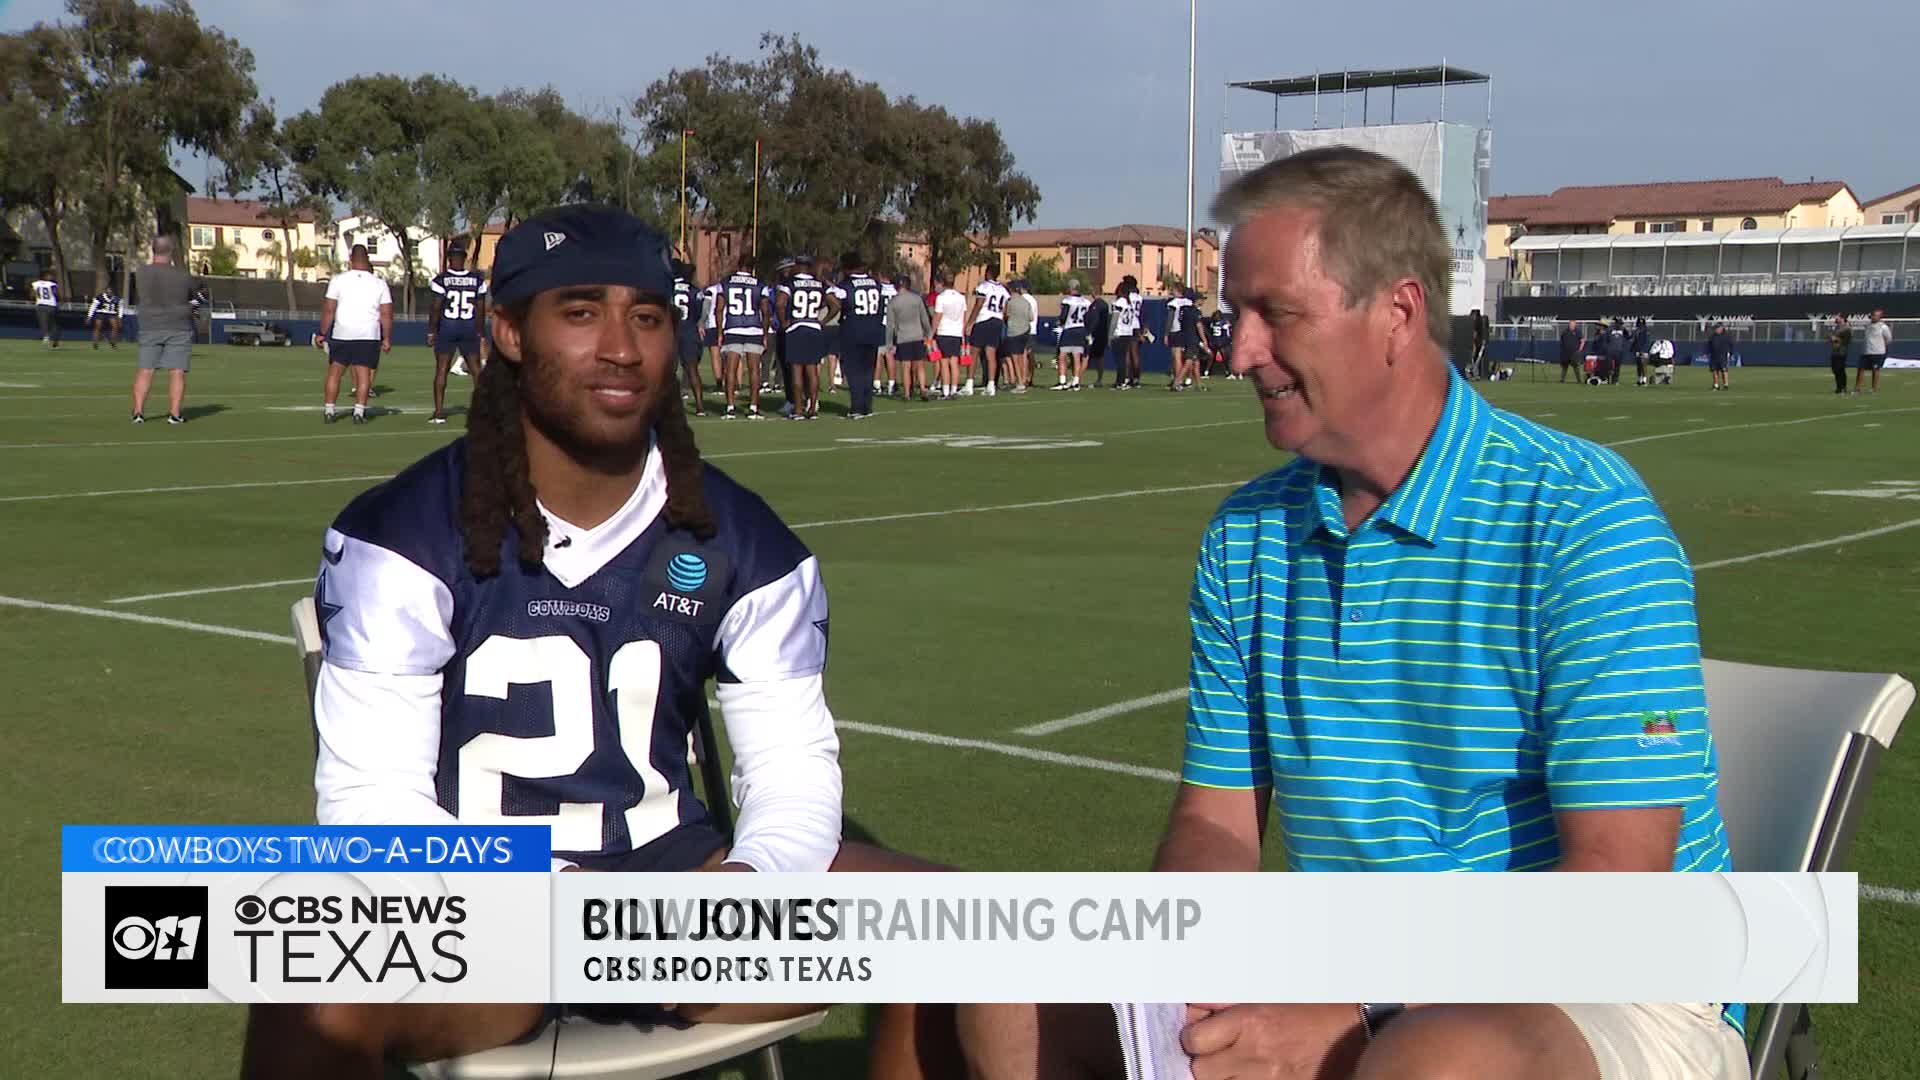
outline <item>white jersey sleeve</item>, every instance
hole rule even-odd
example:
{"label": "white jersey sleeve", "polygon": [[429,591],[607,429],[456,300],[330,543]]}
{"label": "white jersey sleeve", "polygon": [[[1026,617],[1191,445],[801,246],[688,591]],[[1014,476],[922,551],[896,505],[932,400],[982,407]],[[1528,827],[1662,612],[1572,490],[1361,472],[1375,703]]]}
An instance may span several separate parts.
{"label": "white jersey sleeve", "polygon": [[817,560],[810,555],[787,574],[740,598],[721,620],[716,643],[726,675],[715,686],[734,759],[731,787],[738,814],[734,844],[727,859],[767,872],[825,871],[838,851],[841,837],[842,781],[834,723],[823,693],[829,607]]}
{"label": "white jersey sleeve", "polygon": [[[317,822],[322,825],[399,825],[452,823],[457,819],[439,804],[435,785],[438,768],[443,679],[438,670],[451,658],[454,646],[448,627],[452,595],[435,576],[391,551],[329,530],[316,595],[326,643],[314,701],[317,753],[314,777]],[[569,864],[554,860],[555,870]]]}

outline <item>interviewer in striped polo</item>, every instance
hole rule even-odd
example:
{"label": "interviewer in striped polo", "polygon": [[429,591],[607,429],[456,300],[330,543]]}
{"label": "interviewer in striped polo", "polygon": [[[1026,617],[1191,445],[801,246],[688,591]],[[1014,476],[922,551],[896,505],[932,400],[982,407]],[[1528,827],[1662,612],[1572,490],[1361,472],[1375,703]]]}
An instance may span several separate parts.
{"label": "interviewer in striped polo", "polygon": [[[1448,363],[1450,250],[1433,203],[1409,171],[1369,151],[1329,147],[1272,162],[1222,192],[1214,215],[1234,228],[1226,251],[1228,300],[1236,315],[1232,370],[1250,380],[1270,443],[1298,457],[1229,496],[1203,532],[1190,605],[1192,652],[1184,777],[1154,864],[1164,871],[1258,871],[1270,805],[1291,870],[1708,871],[1732,868],[1717,804],[1689,562],[1645,484],[1616,453],[1491,407]],[[1198,1077],[1453,1077],[1594,1080],[1719,1080],[1748,1076],[1738,1005],[1401,1005],[1377,1004],[1192,1006],[1183,1038]],[[1104,1076],[1116,1067],[1110,1012],[994,1005],[962,1010],[962,1032],[977,1076]]]}

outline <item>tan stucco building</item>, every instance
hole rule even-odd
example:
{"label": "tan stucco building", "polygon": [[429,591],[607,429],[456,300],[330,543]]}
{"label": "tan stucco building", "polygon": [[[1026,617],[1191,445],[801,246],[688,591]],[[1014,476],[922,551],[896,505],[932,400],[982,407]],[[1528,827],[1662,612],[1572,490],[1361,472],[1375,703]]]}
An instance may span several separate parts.
{"label": "tan stucco building", "polygon": [[1838,228],[1878,222],[1864,217],[1862,206],[1848,185],[1838,180],[1790,183],[1778,178],[1740,179],[1562,187],[1550,194],[1493,196],[1488,207],[1487,258],[1507,258],[1512,240],[1521,235],[1564,234],[1705,233],[1792,228]]}
{"label": "tan stucco building", "polygon": [[[283,279],[290,264],[294,280],[313,282],[329,277],[326,259],[332,248],[331,224],[309,210],[292,215],[292,237],[284,236],[282,222],[267,210],[267,204],[254,200],[195,197],[186,199],[188,269],[205,275],[211,272],[209,261],[214,247],[223,245],[235,251],[237,277]],[[313,253],[311,257],[299,256],[302,250]]]}
{"label": "tan stucco building", "polygon": [[1920,183],[1866,202],[1861,206],[1865,224],[1878,225],[1920,224]]}

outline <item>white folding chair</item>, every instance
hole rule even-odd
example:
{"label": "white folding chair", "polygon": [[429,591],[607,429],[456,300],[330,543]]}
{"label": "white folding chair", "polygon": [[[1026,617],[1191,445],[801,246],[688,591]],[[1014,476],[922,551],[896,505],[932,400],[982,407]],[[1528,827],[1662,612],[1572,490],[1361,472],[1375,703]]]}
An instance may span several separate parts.
{"label": "white folding chair", "polygon": [[[824,1009],[792,1019],[755,1024],[698,1024],[682,1031],[662,1026],[644,1030],[633,1026],[574,1020],[553,1024],[534,1041],[412,1067],[410,1071],[422,1080],[546,1080],[550,1078],[595,1078],[599,1080],[652,1080],[678,1076],[757,1052],[764,1080],[782,1080],[782,1069],[776,1043],[820,1024],[827,1017]],[[731,833],[731,806],[710,719],[703,709],[695,728],[695,751],[707,804],[722,832]],[[322,645],[314,599],[307,595],[292,606],[294,640],[302,660],[310,709],[322,661]]]}
{"label": "white folding chair", "polygon": [[[1737,871],[1840,871],[1864,808],[1879,755],[1889,748],[1915,698],[1915,686],[1899,676],[1786,669],[1708,660],[1704,664],[1709,711],[1720,768],[1719,801]],[[1749,1012],[1750,1062],[1755,1080],[1774,1080],[1783,1066],[1790,1080],[1808,1080],[1818,1074],[1818,1054],[1806,1006],[1774,1003]]]}

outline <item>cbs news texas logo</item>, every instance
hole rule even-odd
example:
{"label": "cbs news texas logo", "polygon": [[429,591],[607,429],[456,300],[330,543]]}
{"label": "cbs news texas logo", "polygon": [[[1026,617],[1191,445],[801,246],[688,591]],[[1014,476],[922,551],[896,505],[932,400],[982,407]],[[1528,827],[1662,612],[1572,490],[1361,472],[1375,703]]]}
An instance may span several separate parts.
{"label": "cbs news texas logo", "polygon": [[[210,980],[208,887],[204,886],[108,886],[105,890],[105,989],[224,991],[223,984],[262,990],[317,984],[367,987],[379,997],[402,997],[427,982],[459,983],[468,976],[468,961],[461,955],[468,912],[464,895],[374,892],[347,874],[301,875],[308,888],[297,894],[268,889],[240,896],[232,906],[232,925],[213,935]],[[315,887],[321,878],[345,886],[336,890]]]}

